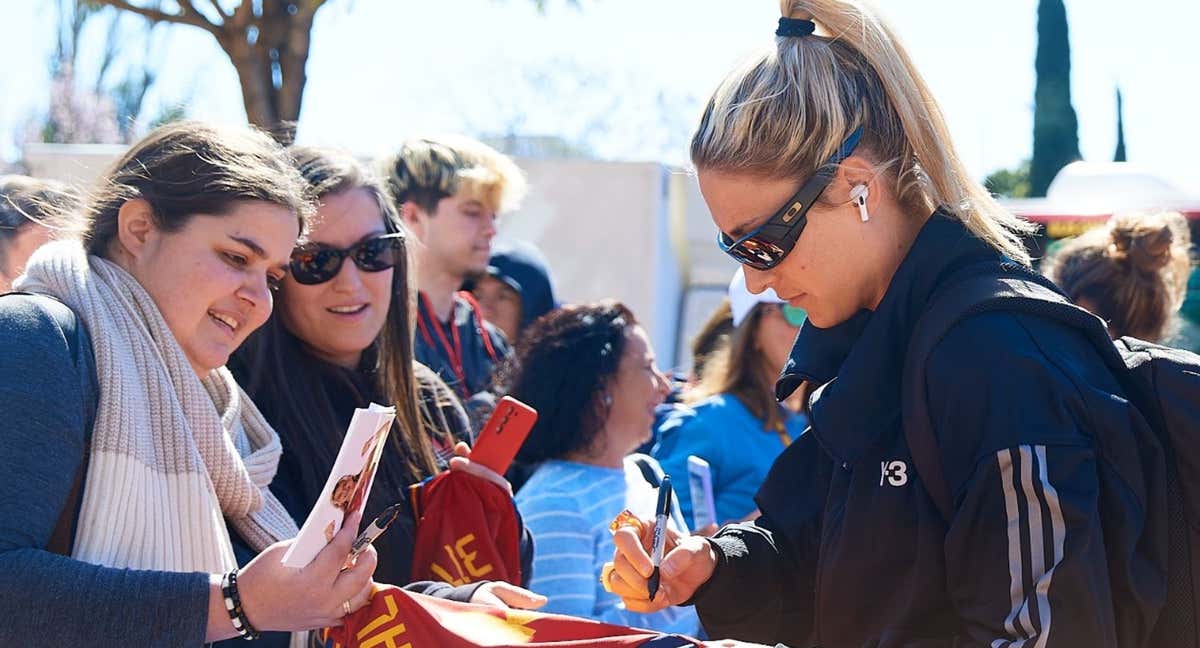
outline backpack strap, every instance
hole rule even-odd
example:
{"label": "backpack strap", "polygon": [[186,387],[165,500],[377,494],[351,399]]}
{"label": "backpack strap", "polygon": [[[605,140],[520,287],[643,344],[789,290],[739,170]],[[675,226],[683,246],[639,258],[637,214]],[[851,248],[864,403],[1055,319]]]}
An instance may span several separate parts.
{"label": "backpack strap", "polygon": [[638,467],[641,472],[644,479],[654,488],[658,488],[661,482],[660,478],[648,460],[644,457],[634,457],[634,462]]}
{"label": "backpack strap", "polygon": [[940,452],[928,405],[926,366],[931,353],[955,324],[971,315],[995,311],[1026,313],[1052,320],[1082,331],[1094,344],[1112,371],[1123,371],[1125,366],[1102,321],[1094,315],[1070,302],[1053,283],[1031,270],[1012,264],[987,263],[964,269],[933,295],[927,309],[917,322],[905,357],[902,416],[906,440],[922,482],[944,520],[949,524],[954,512],[953,497],[941,466]]}
{"label": "backpack strap", "polygon": [[67,499],[54,529],[46,546],[47,551],[70,557],[81,498],[83,484],[89,463],[91,437],[98,405],[99,387],[90,335],[73,310],[55,298],[42,294],[15,292],[8,293],[36,303],[41,310],[50,315],[64,335],[72,361],[78,372],[83,402],[84,428],[84,445],[81,460],[75,473]]}

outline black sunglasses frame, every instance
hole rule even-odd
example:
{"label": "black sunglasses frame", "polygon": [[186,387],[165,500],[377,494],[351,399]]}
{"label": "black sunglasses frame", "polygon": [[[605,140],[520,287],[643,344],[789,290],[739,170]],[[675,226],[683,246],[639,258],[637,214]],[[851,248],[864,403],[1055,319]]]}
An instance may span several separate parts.
{"label": "black sunglasses frame", "polygon": [[807,213],[823,192],[836,174],[836,166],[852,154],[861,138],[863,128],[859,127],[848,136],[836,153],[811,176],[787,202],[762,225],[734,241],[726,233],[717,230],[717,246],[740,263],[758,270],[768,270],[781,263],[792,250],[807,224]]}
{"label": "black sunglasses frame", "polygon": [[[346,259],[350,258],[361,272],[378,272],[392,268],[399,262],[395,257],[382,264],[372,261],[388,251],[397,251],[401,249],[406,238],[404,233],[396,232],[373,237],[359,242],[345,249],[340,249],[320,243],[308,243],[298,246],[293,250],[289,264],[290,273],[295,281],[303,285],[317,285],[331,280],[339,274]],[[298,260],[297,256],[323,253],[336,255],[336,263],[332,268],[311,270],[305,269],[303,261]],[[372,259],[366,258],[368,253]]]}

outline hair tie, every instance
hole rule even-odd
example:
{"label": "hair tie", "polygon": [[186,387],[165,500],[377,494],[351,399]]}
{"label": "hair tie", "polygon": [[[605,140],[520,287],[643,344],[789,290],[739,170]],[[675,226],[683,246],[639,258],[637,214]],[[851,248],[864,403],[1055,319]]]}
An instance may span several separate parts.
{"label": "hair tie", "polygon": [[796,19],[781,17],[779,20],[775,35],[779,37],[802,37],[814,33],[815,29],[815,22],[805,19]]}

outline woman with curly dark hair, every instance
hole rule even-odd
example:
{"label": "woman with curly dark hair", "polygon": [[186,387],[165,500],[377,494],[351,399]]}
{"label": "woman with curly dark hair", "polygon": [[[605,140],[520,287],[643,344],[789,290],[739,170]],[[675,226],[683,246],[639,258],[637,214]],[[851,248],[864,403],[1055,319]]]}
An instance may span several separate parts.
{"label": "woman with curly dark hair", "polygon": [[[614,552],[608,522],[625,508],[639,515],[653,515],[660,469],[651,457],[631,454],[650,437],[655,409],[668,394],[668,381],[658,369],[648,336],[627,307],[615,301],[567,307],[538,319],[525,332],[514,361],[507,367],[503,381],[509,394],[539,410],[539,419],[517,457],[526,466],[537,466],[515,499],[536,545],[531,589],[549,597],[544,610],[669,632],[694,633],[698,627],[695,612],[686,608],[669,608],[649,615],[628,612],[616,596],[604,590],[599,583],[601,568]],[[685,528],[677,508],[672,512],[677,531]]]}

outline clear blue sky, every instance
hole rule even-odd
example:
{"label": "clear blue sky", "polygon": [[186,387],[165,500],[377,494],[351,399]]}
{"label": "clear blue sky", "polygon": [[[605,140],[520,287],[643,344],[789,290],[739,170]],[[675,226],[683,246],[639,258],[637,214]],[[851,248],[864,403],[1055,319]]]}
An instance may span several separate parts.
{"label": "clear blue sky", "polygon": [[[600,156],[681,163],[697,106],[734,61],[771,42],[779,5],[773,0],[582,0],[579,10],[551,0],[546,15],[539,15],[529,0],[332,0],[317,18],[299,138],[305,142],[345,146],[362,153],[384,152],[412,133],[463,130],[478,134],[516,129],[527,134],[559,134],[586,141]],[[1129,158],[1162,169],[1200,191],[1200,60],[1193,30],[1200,21],[1200,3],[1193,0],[1143,0],[1135,5],[1114,0],[1066,0],[1072,40],[1073,90],[1083,157],[1098,161],[1111,159],[1115,141],[1114,86],[1124,88]],[[977,177],[1030,156],[1036,0],[883,0],[877,3],[904,41],[947,113],[959,150]],[[53,11],[45,0],[4,0],[0,12],[6,37],[0,40],[0,156],[15,158],[14,132],[46,103],[47,75],[44,63],[52,46]],[[244,119],[235,74],[209,35],[192,28],[178,26],[165,35],[160,81],[148,105],[186,100],[191,116],[229,121]],[[86,40],[94,51],[98,31]]]}

